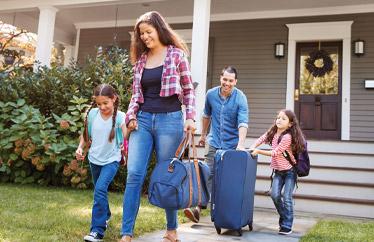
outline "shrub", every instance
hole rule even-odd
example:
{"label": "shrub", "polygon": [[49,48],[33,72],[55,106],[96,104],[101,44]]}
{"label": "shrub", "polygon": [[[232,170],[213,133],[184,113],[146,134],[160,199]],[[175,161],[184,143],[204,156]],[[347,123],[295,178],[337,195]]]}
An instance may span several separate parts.
{"label": "shrub", "polygon": [[102,83],[108,83],[115,87],[119,94],[122,109],[127,108],[131,95],[131,84],[132,68],[129,62],[127,51],[118,47],[112,47],[106,53],[93,57],[88,57],[85,65],[81,68],[73,62],[69,68],[53,66],[52,68],[42,67],[35,73],[29,70],[17,66],[12,72],[1,72],[0,101],[7,102],[15,102],[20,98],[25,99],[27,104],[31,105],[35,108],[39,109],[41,113],[50,117],[52,113],[60,115],[64,114],[74,96],[87,98],[90,101],[94,87]]}
{"label": "shrub", "polygon": [[[79,162],[74,158],[79,136],[83,129],[84,112],[89,105],[94,87],[100,83],[108,83],[115,87],[119,94],[122,112],[127,107],[131,96],[131,84],[132,68],[129,62],[127,51],[117,47],[113,47],[105,53],[92,58],[88,58],[85,66],[79,67],[74,64],[67,68],[53,66],[50,69],[43,67],[36,72],[16,67],[12,72],[1,72],[0,99],[0,179],[5,182],[49,184],[58,185],[68,185],[80,188],[85,188],[91,185],[88,162]],[[126,175],[123,171],[118,173],[112,186],[113,190],[123,189]]]}

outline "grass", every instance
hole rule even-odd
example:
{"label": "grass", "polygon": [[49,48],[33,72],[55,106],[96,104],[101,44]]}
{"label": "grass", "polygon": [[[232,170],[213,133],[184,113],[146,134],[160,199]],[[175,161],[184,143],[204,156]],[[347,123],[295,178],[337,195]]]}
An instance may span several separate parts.
{"label": "grass", "polygon": [[[8,184],[0,183],[0,242],[12,242],[35,241],[39,242],[62,241],[83,241],[83,236],[89,232],[91,215],[92,199],[93,194],[91,190],[77,190],[69,188],[43,187]],[[141,200],[141,205],[135,227],[135,235],[136,237],[147,232],[164,229],[166,222],[165,215],[163,210],[149,204],[146,197]],[[105,235],[105,241],[117,241],[120,237],[120,233],[122,217],[122,207],[123,193],[109,193],[109,200],[112,212],[112,216],[109,227]],[[179,224],[188,221],[180,212],[179,217]]]}
{"label": "grass", "polygon": [[[39,242],[62,241],[72,242],[77,241],[83,241],[83,236],[89,232],[91,215],[92,197],[92,190],[79,190],[68,188],[25,186],[0,183],[0,242],[12,242],[35,241]],[[374,221],[355,222],[343,220],[320,220],[301,240],[301,242],[347,242],[351,241],[370,242],[374,241]],[[165,215],[163,210],[149,204],[147,198],[143,197],[135,227],[135,237],[152,231],[165,229]],[[112,214],[110,225],[105,235],[105,241],[118,241],[120,232],[122,215],[122,205],[123,193],[110,193],[109,198]],[[179,219],[179,224],[187,221],[180,210]],[[207,216],[210,210],[203,210],[203,216]]]}
{"label": "grass", "polygon": [[321,220],[299,241],[304,242],[374,242],[374,221],[358,222],[354,222],[342,220]]}

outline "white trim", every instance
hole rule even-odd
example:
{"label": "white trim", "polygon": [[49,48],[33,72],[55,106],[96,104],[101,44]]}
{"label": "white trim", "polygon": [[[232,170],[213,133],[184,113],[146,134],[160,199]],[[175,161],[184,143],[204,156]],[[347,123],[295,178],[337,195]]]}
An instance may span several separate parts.
{"label": "white trim", "polygon": [[107,6],[107,5],[130,4],[148,3],[153,2],[161,2],[166,0],[67,0],[17,0],[16,5],[13,1],[7,0],[9,1],[1,1],[0,12],[9,12],[17,10],[17,11],[28,11],[37,8],[42,4],[50,6],[54,6],[64,8],[71,7],[75,8],[82,7]]}
{"label": "white trim", "polygon": [[[111,27],[115,26],[115,20],[111,20],[107,21],[97,21],[83,22],[79,22],[74,24],[76,28],[86,29],[97,28],[104,28]],[[165,17],[165,19],[169,24],[188,23],[192,23],[193,19],[193,16],[183,16],[179,17]],[[125,20],[118,20],[117,22],[117,26],[120,27],[132,27],[136,24],[136,20],[134,19],[127,19]]]}
{"label": "white trim", "polygon": [[341,117],[341,140],[350,140],[350,81],[351,59],[351,26],[354,21],[341,21],[339,22],[324,22],[312,23],[290,24],[285,25],[289,28],[288,51],[287,82],[286,103],[286,108],[293,110],[294,108],[294,100],[295,72],[296,42],[323,40],[342,40],[343,42],[342,61],[343,59],[342,68],[342,99],[341,106],[342,104]]}
{"label": "white trim", "polygon": [[[365,4],[361,5],[337,6],[318,8],[288,9],[284,10],[264,11],[242,12],[238,12],[219,14],[211,14],[210,20],[211,22],[218,21],[242,20],[257,19],[265,19],[284,18],[293,17],[316,16],[329,15],[350,14],[365,13],[374,12],[374,4]],[[89,22],[81,22],[75,23],[75,27],[84,29],[89,28],[99,28],[112,27],[115,25],[114,21],[93,21]],[[180,16],[176,17],[166,17],[167,22],[171,24],[184,23],[192,23],[193,20],[193,16]],[[118,20],[117,26],[125,27],[134,26],[136,21],[132,19],[128,19],[126,20]]]}
{"label": "white trim", "polygon": [[74,61],[77,61],[78,59],[79,46],[80,42],[80,29],[77,29],[75,44],[74,49],[74,56],[73,54]]}
{"label": "white trim", "polygon": [[310,16],[333,15],[346,14],[363,13],[374,12],[374,4],[362,4],[360,5],[334,6],[326,7],[312,8],[292,9],[265,11],[244,12],[217,14],[212,14],[211,21],[239,20],[246,19],[259,19],[278,18],[297,17]]}

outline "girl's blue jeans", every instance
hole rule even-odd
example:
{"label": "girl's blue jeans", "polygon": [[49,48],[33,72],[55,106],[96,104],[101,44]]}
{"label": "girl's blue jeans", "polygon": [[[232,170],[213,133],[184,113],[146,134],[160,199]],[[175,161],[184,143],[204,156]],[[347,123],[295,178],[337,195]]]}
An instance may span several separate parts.
{"label": "girl's blue jeans", "polygon": [[[180,111],[164,113],[152,113],[139,111],[137,117],[138,129],[132,132],[129,139],[129,148],[127,168],[127,177],[126,186],[123,203],[123,214],[121,236],[126,235],[133,236],[134,227],[139,208],[143,182],[144,182],[147,173],[147,169],[153,150],[155,150],[157,162],[175,157],[175,152],[179,145],[183,137],[183,113]],[[166,209],[167,230],[175,230],[177,227],[177,210],[170,210]]]}
{"label": "girl's blue jeans", "polygon": [[101,166],[90,163],[91,172],[93,180],[94,186],[94,199],[92,211],[91,227],[90,231],[94,232],[98,232],[99,234],[103,236],[106,229],[106,221],[110,218],[111,214],[108,201],[108,188],[113,179],[117,172],[120,163],[116,161],[103,166]]}
{"label": "girl's blue jeans", "polygon": [[[278,212],[280,216],[279,221],[279,225],[281,228],[292,229],[293,219],[293,191],[295,186],[296,180],[296,174],[293,168],[286,171],[275,171],[272,184],[271,197]],[[283,188],[283,194],[281,193]]]}

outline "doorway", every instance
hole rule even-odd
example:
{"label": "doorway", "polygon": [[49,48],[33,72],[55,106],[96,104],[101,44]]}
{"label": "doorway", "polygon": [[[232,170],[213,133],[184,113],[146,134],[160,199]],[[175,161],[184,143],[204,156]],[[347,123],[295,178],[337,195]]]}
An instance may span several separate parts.
{"label": "doorway", "polygon": [[295,112],[300,122],[301,128],[308,139],[327,139],[336,140],[341,139],[341,126],[342,74],[342,42],[329,42],[316,42],[296,43],[296,50],[295,87],[294,96]]}

